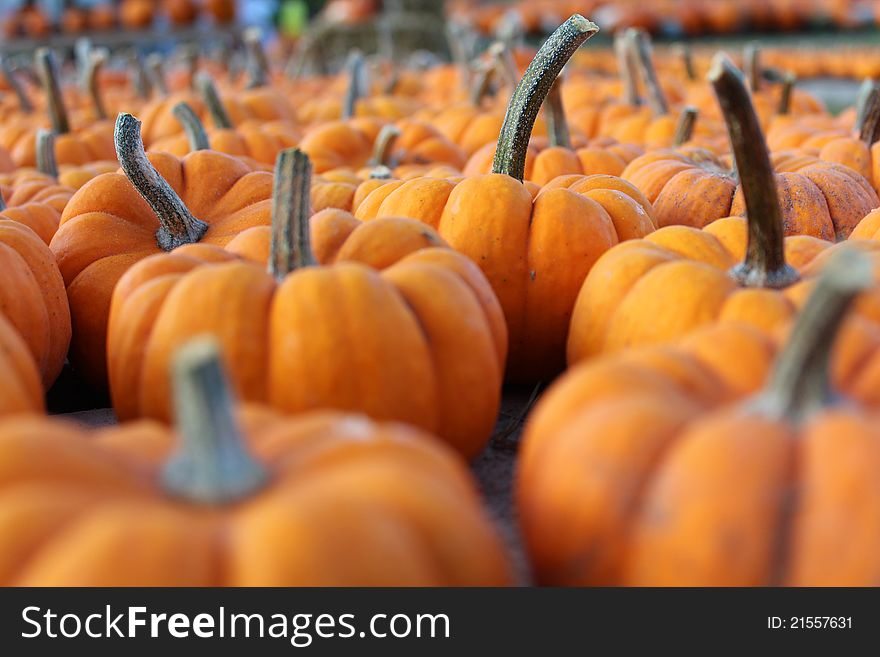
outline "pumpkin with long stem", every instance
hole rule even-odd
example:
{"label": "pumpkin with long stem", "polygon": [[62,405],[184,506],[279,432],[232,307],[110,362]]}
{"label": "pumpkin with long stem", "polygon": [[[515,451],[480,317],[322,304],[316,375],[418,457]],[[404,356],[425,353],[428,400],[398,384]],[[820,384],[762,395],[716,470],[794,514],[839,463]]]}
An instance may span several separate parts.
{"label": "pumpkin with long stem", "polygon": [[[503,307],[510,337],[507,379],[516,382],[533,382],[553,376],[564,367],[564,349],[571,311],[580,285],[596,259],[624,237],[644,235],[654,227],[643,206],[623,191],[608,203],[560,186],[540,190],[535,184],[523,183],[530,131],[546,95],[571,54],[598,29],[582,16],[575,15],[562,25],[540,49],[512,98],[497,145],[493,174],[469,176],[456,184],[443,180],[416,177],[393,190],[391,185],[380,187],[365,198],[355,215],[368,220],[361,210],[365,205],[377,208],[373,216],[410,216],[436,227],[447,243],[476,262],[489,280]],[[607,189],[633,189],[620,179],[598,176],[599,183],[608,180]]]}
{"label": "pumpkin with long stem", "polygon": [[117,281],[130,266],[147,256],[197,242],[224,245],[247,227],[270,223],[272,175],[254,171],[242,161],[214,151],[197,151],[181,159],[162,153],[146,154],[140,136],[140,121],[128,114],[120,114],[116,124],[116,148],[123,173],[103,174],[93,179],[77,191],[64,210],[59,228],[51,244],[67,287],[74,327],[70,359],[94,387],[106,386],[106,328],[112,291]]}
{"label": "pumpkin with long stem", "polygon": [[[739,177],[719,159],[710,157],[693,157],[691,153],[657,149],[633,160],[621,176],[642,190],[654,207],[659,227],[681,225],[701,228],[720,218],[741,214],[745,211],[743,179],[750,173],[739,167]],[[880,203],[869,182],[856,172],[841,165],[814,160],[798,163],[776,162],[776,188],[782,201],[785,235],[809,235],[828,240],[845,239],[864,216]],[[728,71],[724,77],[732,82],[715,88],[720,100],[728,105],[724,113],[734,150],[744,141],[766,151],[763,135],[748,93],[736,70],[725,56],[725,64],[716,65]]]}
{"label": "pumpkin with long stem", "polygon": [[[397,424],[377,424],[362,416],[325,413],[287,419],[264,407],[236,406],[215,345],[203,340],[186,345],[176,356],[173,369],[177,426],[174,431],[146,422],[92,432],[54,420],[18,417],[0,423],[2,499],[0,510],[0,584],[27,586],[276,586],[505,585],[511,582],[510,568],[499,539],[481,505],[470,475],[459,457],[422,432]],[[354,548],[340,558],[341,545]]]}
{"label": "pumpkin with long stem", "polygon": [[[783,212],[773,186],[773,170],[762,140],[733,139],[734,151],[748,218],[731,217],[716,221],[700,230],[686,226],[669,226],[641,239],[611,248],[595,265],[584,282],[573,312],[568,344],[568,363],[572,364],[591,357],[641,344],[669,342],[717,319],[737,319],[767,329],[789,320],[828,258],[833,243],[806,236],[784,237]],[[735,133],[751,134],[758,129],[755,113],[744,111],[742,78],[726,57],[719,55],[709,76],[718,91],[721,104]],[[880,256],[876,243],[864,242],[862,248]]]}
{"label": "pumpkin with long stem", "polygon": [[[577,368],[546,395],[527,427],[517,487],[519,513],[539,582],[555,585],[731,586],[870,586],[875,582],[880,560],[872,542],[878,537],[880,500],[875,474],[880,462],[880,442],[874,413],[864,401],[863,389],[874,402],[877,352],[836,337],[854,299],[874,282],[869,261],[858,252],[840,253],[823,272],[765,380],[731,399],[715,395],[692,375],[696,372],[687,348],[666,349],[664,358],[630,355]],[[854,367],[841,367],[847,352],[863,350]],[[731,360],[750,357],[736,348],[727,355]],[[771,358],[772,350],[755,356],[757,363]],[[730,332],[746,331],[746,327],[727,326]]]}
{"label": "pumpkin with long stem", "polygon": [[[272,229],[258,227],[242,233],[224,249],[199,244],[144,260],[126,273],[115,289],[110,315],[108,350],[112,398],[119,417],[171,418],[171,394],[164,377],[175,348],[202,332],[215,336],[222,345],[234,385],[246,400],[265,402],[288,413],[324,409],[357,411],[378,419],[401,420],[435,432],[468,457],[476,455],[489,439],[497,416],[506,350],[506,331],[498,303],[479,269],[462,255],[443,247],[440,238],[421,223],[403,219],[363,224],[349,217],[327,217],[332,229],[317,231],[333,264],[318,265],[310,246],[309,211],[310,175],[308,158],[298,150],[282,151],[277,165]],[[466,404],[459,393],[468,389]],[[253,263],[268,256],[268,263]]]}

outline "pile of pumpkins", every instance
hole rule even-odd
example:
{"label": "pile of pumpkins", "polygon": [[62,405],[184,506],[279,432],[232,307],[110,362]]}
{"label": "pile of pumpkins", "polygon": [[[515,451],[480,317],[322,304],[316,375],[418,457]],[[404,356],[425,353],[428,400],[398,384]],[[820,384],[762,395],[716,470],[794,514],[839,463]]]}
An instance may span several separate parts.
{"label": "pile of pumpkins", "polygon": [[[875,410],[880,402],[880,88],[867,80],[852,109],[833,117],[787,75],[769,75],[755,47],[742,57],[743,74],[725,54],[716,55],[705,77],[656,66],[647,32],[632,29],[617,36],[613,77],[579,66],[575,53],[599,28],[574,14],[535,52],[494,44],[471,65],[403,63],[353,52],[341,73],[307,78],[269,56],[251,34],[243,73],[203,56],[184,66],[109,70],[105,52],[86,52],[73,72],[44,49],[35,54],[32,78],[5,65],[0,130],[0,455],[0,585],[503,585],[513,583],[511,562],[466,465],[492,440],[504,384],[548,385],[526,422],[517,465],[514,501],[534,580],[551,585],[859,585],[876,583],[880,566],[880,432]],[[88,387],[109,391],[120,425],[91,431],[45,415],[44,396],[67,363]]]}
{"label": "pile of pumpkins", "polygon": [[0,25],[0,33],[7,38],[25,37],[43,39],[55,32],[67,35],[77,35],[87,32],[101,32],[120,28],[131,31],[149,29],[160,18],[167,20],[172,26],[183,27],[192,25],[202,16],[218,24],[227,24],[234,21],[236,14],[236,0],[163,0],[159,3],[152,0],[111,0],[82,6],[77,0],[65,0],[61,14],[56,24],[37,0],[25,0],[16,9],[4,16]]}

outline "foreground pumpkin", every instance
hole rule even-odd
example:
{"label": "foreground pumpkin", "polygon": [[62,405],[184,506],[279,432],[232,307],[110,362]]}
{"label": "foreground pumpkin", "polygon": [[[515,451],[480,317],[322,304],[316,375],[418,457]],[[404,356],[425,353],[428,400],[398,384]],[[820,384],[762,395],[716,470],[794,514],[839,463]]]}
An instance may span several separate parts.
{"label": "foreground pumpkin", "polygon": [[[593,267],[583,284],[572,317],[568,346],[568,364],[635,345],[670,341],[719,318],[740,320],[768,329],[792,317],[813,277],[819,272],[833,243],[806,236],[783,237],[783,213],[772,185],[773,171],[762,140],[733,140],[748,218],[730,217],[713,222],[701,230],[687,226],[667,226],[641,240],[632,241],[612,248]],[[760,130],[755,112],[742,110],[747,107],[747,93],[738,72],[723,55],[715,61],[712,77],[714,86],[725,89],[718,97],[734,131],[744,134]],[[875,243],[863,243],[863,248],[880,254]]]}
{"label": "foreground pumpkin", "polygon": [[179,353],[174,370],[177,432],[152,423],[136,423],[91,434],[55,420],[13,419],[0,423],[0,584],[24,586],[208,586],[503,585],[510,582],[508,564],[463,463],[430,437],[401,425],[376,424],[361,416],[320,413],[287,420],[262,407],[242,408],[236,412],[214,345],[198,341]]}
{"label": "foreground pumpkin", "polygon": [[224,245],[246,228],[270,223],[272,175],[264,172],[256,172],[239,160],[213,151],[198,151],[179,159],[164,153],[145,154],[139,132],[140,122],[129,114],[121,114],[117,121],[115,137],[118,157],[124,173],[103,174],[90,181],[76,193],[65,208],[58,231],[51,244],[67,288],[73,323],[73,338],[70,357],[73,364],[94,387],[106,387],[106,332],[112,291],[120,277],[130,266],[148,256],[196,242]]}
{"label": "foreground pumpkin", "polygon": [[647,234],[655,228],[644,207],[613,183],[618,180],[606,176],[609,202],[562,187],[548,187],[537,193],[537,186],[522,183],[530,131],[544,99],[566,61],[584,41],[597,31],[595,25],[577,14],[561,26],[544,44],[514,93],[499,139],[493,173],[465,178],[456,185],[444,179],[418,178],[403,183],[383,185],[367,196],[356,214],[360,219],[385,216],[409,216],[433,225],[450,245],[476,262],[486,275],[503,308],[510,338],[507,380],[517,382],[533,382],[551,377],[564,368],[564,350],[570,315],[580,285],[596,259],[621,239]]}
{"label": "foreground pumpkin", "polygon": [[[172,397],[164,375],[176,348],[194,336],[208,332],[221,342],[236,388],[247,401],[263,401],[286,412],[331,409],[362,412],[374,418],[400,420],[435,432],[467,456],[476,456],[490,436],[497,416],[506,350],[506,331],[498,303],[477,266],[448,248],[423,248],[443,242],[423,225],[411,220],[387,220],[365,225],[344,214],[326,215],[317,229],[322,253],[338,262],[318,267],[311,251],[309,233],[309,160],[301,151],[283,151],[276,168],[275,205],[270,249],[268,228],[260,227],[244,232],[225,248],[196,244],[144,260],[125,274],[114,291],[108,338],[108,356],[113,403],[120,419],[145,416],[169,421]],[[264,263],[267,255],[269,267],[240,260],[233,252]]]}
{"label": "foreground pumpkin", "polygon": [[[836,389],[828,372],[836,331],[854,297],[873,281],[868,261],[857,253],[841,254],[827,269],[806,305],[761,392],[731,404],[716,380],[693,377],[700,372],[682,351],[654,350],[654,356],[608,359],[576,369],[542,400],[527,429],[517,487],[520,518],[539,581],[556,585],[725,586],[872,586],[880,571],[880,492],[875,475],[880,463],[880,434],[875,413],[859,402],[866,398],[876,404],[878,336],[874,325],[872,358],[865,356],[866,345],[846,341],[838,347],[835,364],[863,352]],[[749,358],[749,352],[732,351],[732,358]]]}
{"label": "foreground pumpkin", "polygon": [[71,320],[63,282],[52,253],[40,237],[26,226],[0,214],[0,269],[3,273],[3,283],[0,287],[0,312],[20,334],[37,365],[44,389],[48,389],[58,376],[64,364],[71,337]]}

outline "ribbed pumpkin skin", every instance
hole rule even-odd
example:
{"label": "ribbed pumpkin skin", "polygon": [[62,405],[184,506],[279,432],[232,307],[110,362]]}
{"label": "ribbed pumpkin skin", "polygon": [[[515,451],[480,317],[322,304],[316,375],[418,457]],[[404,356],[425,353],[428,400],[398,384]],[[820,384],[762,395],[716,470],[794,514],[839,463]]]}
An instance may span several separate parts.
{"label": "ribbed pumpkin skin", "polygon": [[503,308],[510,338],[507,381],[522,383],[549,379],[564,368],[564,353],[570,317],[580,286],[595,261],[618,242],[647,235],[654,230],[653,212],[642,194],[626,181],[610,176],[560,176],[542,189],[499,173],[468,177],[459,182],[424,177],[381,186],[366,197],[356,211],[357,217],[368,222],[376,217],[407,216],[432,225],[451,246],[477,263],[488,279]]}
{"label": "ribbed pumpkin skin", "polygon": [[174,350],[192,337],[209,332],[220,340],[234,386],[245,400],[266,402],[288,413],[327,408],[361,412],[375,418],[404,421],[438,434],[470,458],[477,454],[490,436],[497,416],[508,338],[501,309],[485,278],[473,263],[443,245],[438,235],[422,224],[408,219],[386,219],[364,224],[339,211],[327,211],[313,218],[314,252],[328,264],[295,271],[279,283],[265,270],[270,232],[265,226],[246,231],[224,248],[205,244],[190,245],[142,261],[122,277],[115,291],[110,316],[108,346],[111,392],[119,418],[149,417],[170,421],[171,393],[166,375]]}
{"label": "ribbed pumpkin skin", "polygon": [[[106,329],[112,291],[117,281],[130,266],[149,255],[163,252],[155,239],[159,224],[156,215],[122,173],[111,173],[98,176],[79,189],[65,208],[58,231],[50,243],[67,287],[74,327],[70,358],[91,385],[106,388]],[[201,242],[208,244],[224,245],[245,228],[271,223],[272,174],[264,172],[256,172],[243,162],[226,155],[209,151],[200,151],[181,158],[162,153],[149,153],[150,162],[181,198],[194,216],[210,225]]]}
{"label": "ribbed pumpkin skin", "polygon": [[289,420],[263,408],[242,408],[239,416],[251,451],[269,469],[270,483],[240,502],[215,508],[175,500],[161,489],[158,469],[174,448],[175,434],[155,423],[143,422],[92,433],[55,420],[17,418],[0,423],[0,584],[28,586],[493,586],[510,584],[511,576],[504,550],[485,514],[464,464],[439,442],[414,429],[395,424],[376,424],[360,416],[313,414]]}
{"label": "ribbed pumpkin skin", "polygon": [[38,235],[23,224],[6,218],[0,218],[0,269],[4,277],[4,285],[0,286],[0,312],[18,332],[23,339],[38,368],[44,389],[48,389],[59,375],[64,364],[71,338],[71,318],[62,278],[52,253]]}
{"label": "ribbed pumpkin skin", "polygon": [[40,373],[31,355],[27,345],[12,324],[0,312],[0,417],[28,413],[41,413],[45,411]]}

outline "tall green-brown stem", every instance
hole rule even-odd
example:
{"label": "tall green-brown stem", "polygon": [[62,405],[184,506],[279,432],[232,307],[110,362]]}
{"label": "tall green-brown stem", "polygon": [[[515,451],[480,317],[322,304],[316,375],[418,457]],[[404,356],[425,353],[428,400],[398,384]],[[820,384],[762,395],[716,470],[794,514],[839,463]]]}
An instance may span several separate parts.
{"label": "tall green-brown stem", "polygon": [[152,208],[158,219],[160,227],[156,234],[157,245],[165,251],[170,251],[181,245],[198,242],[208,229],[208,225],[194,216],[171,186],[163,179],[150,162],[145,152],[141,134],[141,122],[130,114],[122,113],[117,118],[114,135],[117,156],[124,173],[138,192]]}
{"label": "tall green-brown stem", "polygon": [[561,93],[563,75],[561,74],[553,83],[545,103],[545,118],[548,134],[548,142],[551,147],[572,148],[572,143],[568,124]]}
{"label": "tall green-brown stem", "polygon": [[36,167],[38,171],[57,179],[59,174],[55,152],[55,135],[51,130],[39,129],[36,134],[36,145],[35,149],[36,161]]}
{"label": "tall green-brown stem", "polygon": [[24,86],[13,70],[8,60],[4,55],[0,54],[0,70],[4,79],[15,95],[21,112],[28,114],[34,112],[34,106]]}
{"label": "tall green-brown stem", "polygon": [[621,80],[622,98],[625,105],[636,106],[641,104],[637,81],[637,65],[624,30],[615,34],[614,39],[614,49],[617,62],[618,74]]}
{"label": "tall green-brown stem", "polygon": [[565,65],[579,47],[598,31],[598,26],[577,13],[563,23],[544,43],[529,66],[511,98],[499,136],[492,171],[497,174],[506,174],[521,181],[524,177],[525,163],[529,140],[537,115],[551,87]]}
{"label": "tall green-brown stem", "polygon": [[399,128],[393,124],[389,124],[382,127],[375,141],[372,155],[369,161],[369,166],[373,167],[380,166],[390,167],[394,164],[391,162],[394,145],[396,141],[400,136],[401,132]]}
{"label": "tall green-brown stem", "polygon": [[742,74],[723,53],[719,53],[713,61],[709,76],[723,113],[728,129],[747,211],[748,231],[748,243],[745,261],[733,269],[731,274],[740,285],[752,287],[784,288],[798,280],[798,273],[786,263],[784,252],[784,228],[774,172],[761,128]]}
{"label": "tall green-brown stem", "polygon": [[100,72],[107,60],[107,55],[105,51],[93,50],[88,59],[84,82],[88,91],[96,117],[100,120],[106,120],[107,114],[100,88],[100,83],[99,78]]}
{"label": "tall green-brown stem", "polygon": [[307,155],[298,149],[288,149],[279,153],[276,163],[273,193],[272,216],[272,236],[270,250],[269,271],[276,279],[281,280],[295,270],[317,264],[310,243],[310,217],[311,163]]}
{"label": "tall green-brown stem", "polygon": [[202,101],[205,105],[215,127],[219,129],[232,129],[234,126],[230,116],[220,97],[212,77],[206,73],[200,73],[196,75],[195,85]]}
{"label": "tall green-brown stem", "polygon": [[870,91],[865,98],[864,103],[859,114],[855,128],[861,140],[870,147],[880,139],[880,88],[872,85]]}
{"label": "tall green-brown stem", "polygon": [[67,110],[59,84],[57,62],[53,52],[47,48],[41,47],[35,53],[35,63],[39,78],[47,98],[47,107],[53,131],[58,135],[70,133],[70,127]]}
{"label": "tall green-brown stem", "polygon": [[243,36],[247,57],[247,66],[248,80],[245,88],[252,89],[263,87],[268,85],[270,81],[270,69],[267,56],[263,48],[261,31],[257,28],[251,28],[246,30]]}
{"label": "tall green-brown stem", "polygon": [[754,409],[770,417],[798,424],[806,420],[813,414],[835,403],[837,396],[831,383],[830,362],[836,337],[851,305],[860,293],[869,288],[873,282],[872,267],[868,258],[854,247],[847,247],[835,255],[824,269],[798,318],[782,352],[777,358],[767,385],[762,392],[751,404]]}
{"label": "tall green-brown stem", "polygon": [[229,383],[222,364],[219,347],[213,339],[205,337],[195,339],[181,347],[174,356],[172,377],[177,428],[180,443],[176,452],[166,463],[162,471],[162,485],[166,493],[192,503],[209,504],[231,503],[251,495],[265,486],[269,480],[269,472],[246,448],[244,439],[233,412],[234,402]]}
{"label": "tall green-brown stem", "polygon": [[654,116],[662,116],[669,113],[668,104],[666,97],[659,80],[653,60],[651,38],[647,32],[641,29],[629,28],[626,33],[628,45],[632,50],[632,56],[637,65],[638,72],[646,91],[649,105]]}
{"label": "tall green-brown stem", "polygon": [[781,84],[780,91],[780,98],[777,113],[784,116],[789,114],[791,110],[791,106],[794,89],[797,82],[797,76],[790,72],[784,74]]}
{"label": "tall green-brown stem", "polygon": [[342,108],[342,118],[347,120],[355,116],[357,101],[367,93],[366,71],[365,60],[362,51],[356,50],[349,55],[346,66],[348,73],[348,84]]}
{"label": "tall green-brown stem", "polygon": [[180,102],[173,107],[172,113],[183,128],[188,141],[190,151],[210,150],[210,143],[208,135],[204,125],[201,120],[193,109],[192,106],[185,102]]}
{"label": "tall green-brown stem", "polygon": [[692,138],[698,117],[699,113],[697,108],[689,105],[684,108],[679,116],[673,137],[672,146],[678,147],[686,143]]}

